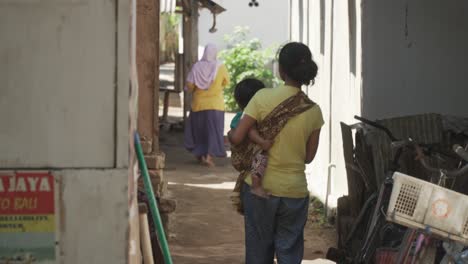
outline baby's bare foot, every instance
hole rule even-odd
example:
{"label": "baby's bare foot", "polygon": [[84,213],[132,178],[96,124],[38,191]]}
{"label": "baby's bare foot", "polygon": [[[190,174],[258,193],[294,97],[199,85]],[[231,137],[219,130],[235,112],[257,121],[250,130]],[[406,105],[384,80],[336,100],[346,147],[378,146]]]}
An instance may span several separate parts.
{"label": "baby's bare foot", "polygon": [[269,193],[265,191],[266,190],[261,187],[256,187],[258,188],[251,188],[251,193],[257,196],[264,198],[268,198],[270,195]]}

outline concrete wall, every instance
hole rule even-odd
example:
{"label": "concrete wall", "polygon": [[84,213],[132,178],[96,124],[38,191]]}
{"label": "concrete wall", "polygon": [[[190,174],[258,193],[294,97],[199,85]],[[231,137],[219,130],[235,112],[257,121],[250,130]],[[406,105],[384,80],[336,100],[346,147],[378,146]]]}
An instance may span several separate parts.
{"label": "concrete wall", "polygon": [[363,103],[363,114],[372,118],[380,118],[392,116],[432,112],[457,115],[468,116],[467,100],[468,96],[468,33],[468,2],[461,0],[398,0],[392,1],[376,0],[364,0],[362,5],[363,11]]}
{"label": "concrete wall", "polygon": [[309,95],[320,104],[326,121],[322,134],[318,155],[312,166],[308,166],[309,187],[313,194],[325,199],[327,178],[330,174],[332,202],[338,197],[347,193],[345,166],[343,158],[340,122],[351,124],[356,122],[352,117],[360,114],[371,119],[430,112],[466,116],[468,112],[466,101],[468,90],[465,86],[468,80],[468,34],[468,20],[466,16],[468,9],[468,2],[459,0],[405,0],[391,1],[351,0],[345,1],[329,0],[291,0],[291,39],[308,44],[319,66],[319,75],[315,86],[306,88]]}
{"label": "concrete wall", "polygon": [[116,84],[117,80],[116,67],[116,1],[86,1],[67,0],[65,1],[0,1],[0,75],[1,87],[0,92],[0,119],[4,122],[0,129],[0,135],[4,140],[0,140],[0,167],[20,168],[41,167],[113,167],[116,162],[115,152],[116,148]]}
{"label": "concrete wall", "polygon": [[291,40],[303,42],[309,46],[315,60],[319,66],[319,70],[315,85],[303,88],[309,96],[321,106],[325,124],[322,129],[319,150],[316,158],[311,165],[307,167],[307,174],[310,192],[325,201],[328,187],[330,196],[329,205],[333,207],[337,198],[347,193],[347,183],[342,148],[342,142],[340,122],[352,123],[354,114],[360,114],[360,100],[361,96],[360,85],[360,72],[359,9],[355,1],[297,0],[291,0]]}
{"label": "concrete wall", "polygon": [[116,169],[114,170],[68,170],[52,172],[57,180],[57,195],[58,206],[56,210],[58,216],[58,259],[57,263],[75,264],[88,263],[127,263],[128,215],[129,215],[127,193],[128,169]]}
{"label": "concrete wall", "polygon": [[276,44],[281,45],[288,40],[288,1],[284,0],[276,1],[269,0],[265,1],[259,1],[259,7],[248,7],[249,0],[218,0],[217,3],[228,10],[217,16],[217,33],[208,33],[211,27],[213,22],[212,14],[206,9],[200,10],[199,25],[199,44],[202,48],[208,43],[216,43],[220,48],[224,47],[223,37],[227,34],[231,34],[236,26],[249,26],[251,32],[250,37],[260,39],[264,48]]}
{"label": "concrete wall", "polygon": [[130,2],[126,0],[104,0],[18,1],[0,0],[0,121],[0,169],[39,169],[52,170],[57,182],[56,205],[58,249],[58,263],[126,263],[129,256],[129,215],[130,199],[135,206],[135,179],[129,177],[129,55]]}

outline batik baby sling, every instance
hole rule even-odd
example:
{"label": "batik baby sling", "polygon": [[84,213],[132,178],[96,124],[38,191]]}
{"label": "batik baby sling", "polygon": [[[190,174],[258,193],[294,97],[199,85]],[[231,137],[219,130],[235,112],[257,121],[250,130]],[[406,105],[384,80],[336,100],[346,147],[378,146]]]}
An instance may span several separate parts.
{"label": "batik baby sling", "polygon": [[[308,98],[306,94],[301,91],[295,95],[288,98],[271,111],[264,119],[257,124],[257,129],[260,135],[267,140],[274,140],[274,139],[284,127],[290,119],[312,108],[316,104]],[[239,213],[243,214],[243,208],[240,196],[242,185],[245,179],[249,174],[252,168],[252,161],[256,155],[262,152],[261,147],[254,143],[252,143],[247,139],[237,146],[232,146],[232,153],[231,158],[233,167],[240,173],[237,179],[234,190],[234,194],[231,198],[236,209]]]}

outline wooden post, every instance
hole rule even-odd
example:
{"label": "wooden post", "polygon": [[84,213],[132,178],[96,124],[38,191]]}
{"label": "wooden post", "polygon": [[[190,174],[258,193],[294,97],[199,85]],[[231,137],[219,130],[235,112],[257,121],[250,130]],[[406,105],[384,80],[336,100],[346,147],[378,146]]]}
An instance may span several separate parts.
{"label": "wooden post", "polygon": [[139,210],[140,236],[143,256],[144,264],[154,264],[154,260],[153,256],[151,240],[150,236],[150,232],[148,220],[148,209],[145,203],[139,205]]}
{"label": "wooden post", "polygon": [[137,39],[136,46],[139,90],[138,117],[138,131],[141,136],[142,140],[147,142],[152,147],[150,153],[145,154],[157,153],[159,148],[159,54],[159,19],[160,1],[150,0],[137,1]]}
{"label": "wooden post", "polygon": [[[198,59],[198,23],[199,11],[198,13],[199,4],[198,0],[188,0],[188,6],[187,4],[188,10],[184,11],[183,23],[184,55],[184,83],[190,70],[193,65]],[[184,91],[184,111],[183,115],[185,120],[187,116],[187,112],[190,111],[190,106],[191,98],[189,94]]]}
{"label": "wooden post", "polygon": [[179,93],[183,91],[184,86],[184,82],[183,69],[184,69],[183,64],[184,63],[183,54],[177,54],[176,57],[175,70],[174,77],[175,75],[174,84],[175,91]]}
{"label": "wooden post", "polygon": [[168,116],[169,105],[170,93],[169,91],[165,91],[164,94],[164,102],[162,122],[167,122]]}
{"label": "wooden post", "polygon": [[159,114],[159,106],[160,74],[160,0],[152,0],[155,4],[155,12],[154,16],[155,16],[154,22],[155,24],[154,29],[155,33],[154,37],[155,49],[154,64],[155,62],[154,79],[153,107],[153,153],[159,153],[159,137],[160,133]]}

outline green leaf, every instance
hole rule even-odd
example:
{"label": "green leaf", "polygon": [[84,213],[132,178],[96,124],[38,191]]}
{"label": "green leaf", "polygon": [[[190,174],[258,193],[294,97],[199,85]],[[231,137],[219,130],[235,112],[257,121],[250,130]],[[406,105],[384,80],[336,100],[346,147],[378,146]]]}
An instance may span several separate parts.
{"label": "green leaf", "polygon": [[231,82],[230,86],[224,90],[224,97],[227,111],[238,111],[238,107],[233,95],[234,90],[237,83],[246,78],[256,78],[264,82],[267,87],[277,86],[281,81],[275,77],[269,66],[275,58],[277,46],[273,46],[262,50],[261,42],[257,38],[247,39],[250,32],[249,27],[236,27],[231,35],[225,35],[224,38],[227,48],[220,52],[220,58],[225,64],[230,76]]}

